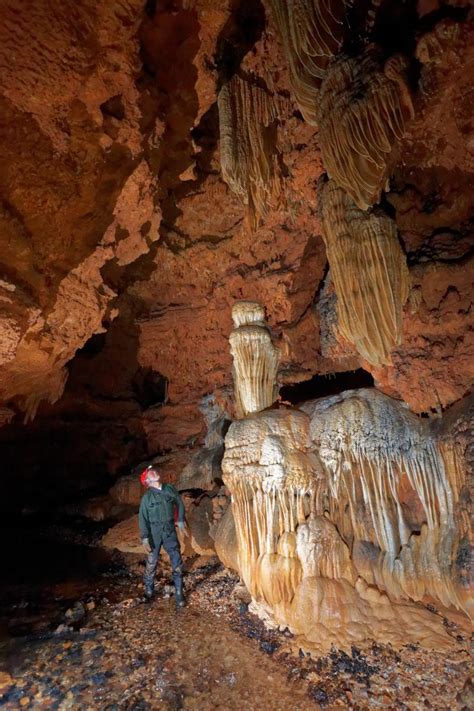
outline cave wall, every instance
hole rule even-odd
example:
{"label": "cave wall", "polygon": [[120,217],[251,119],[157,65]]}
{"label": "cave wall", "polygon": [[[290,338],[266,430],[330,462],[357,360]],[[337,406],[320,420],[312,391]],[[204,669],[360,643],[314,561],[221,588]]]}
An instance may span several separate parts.
{"label": "cave wall", "polygon": [[[315,376],[365,368],[381,391],[405,401],[415,413],[438,413],[468,394],[473,380],[474,347],[472,335],[473,131],[469,90],[473,76],[473,22],[466,2],[407,3],[401,11],[397,3],[385,2],[375,37],[387,54],[402,51],[409,61],[414,114],[402,139],[383,206],[395,222],[409,269],[410,295],[403,308],[401,344],[392,351],[390,365],[373,366],[337,333],[337,298],[330,277],[318,211],[317,182],[323,171],[318,127],[305,121],[295,101],[285,51],[268,8],[258,1],[216,3],[211,0],[113,1],[102,7],[85,0],[72,8],[60,2],[29,3],[9,0],[2,7],[0,27],[1,100],[0,357],[0,445],[6,450],[10,481],[28,471],[49,472],[54,488],[81,477],[81,467],[100,486],[149,456],[167,455],[167,477],[174,478],[204,440],[206,429],[199,407],[204,396],[214,392],[232,415],[231,366],[228,344],[234,300],[258,300],[265,308],[275,344],[281,349],[279,383],[287,386]],[[279,107],[270,134],[283,187],[279,201],[250,228],[248,209],[221,178],[218,97],[220,87],[236,74],[257,84]],[[139,393],[156,378],[166,392],[148,400]],[[24,441],[32,443],[27,455],[21,450]]]}

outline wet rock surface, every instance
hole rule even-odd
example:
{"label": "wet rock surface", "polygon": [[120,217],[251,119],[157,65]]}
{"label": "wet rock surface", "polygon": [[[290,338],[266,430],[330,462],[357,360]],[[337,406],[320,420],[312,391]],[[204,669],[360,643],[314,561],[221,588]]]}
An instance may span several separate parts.
{"label": "wet rock surface", "polygon": [[10,525],[1,528],[3,540],[9,540],[9,546],[4,546],[0,554],[0,566],[2,571],[0,593],[0,649],[6,640],[13,638],[35,639],[35,637],[47,635],[58,629],[77,629],[93,600],[118,589],[114,581],[121,579],[127,574],[122,558],[116,553],[110,554],[97,547],[104,525],[77,519],[58,521],[39,527],[37,517],[23,520],[14,527]]}
{"label": "wet rock surface", "polygon": [[147,604],[142,600],[141,563],[126,567],[114,563],[88,582],[89,591],[76,589],[77,598],[73,603],[63,600],[62,625],[56,627],[57,617],[40,633],[31,628],[28,633],[2,642],[2,660],[0,664],[0,705],[8,709],[26,708],[45,709],[278,709],[341,708],[427,709],[462,708],[469,693],[470,660],[465,632],[449,621],[445,621],[459,645],[450,654],[429,652],[411,644],[396,652],[388,645],[369,645],[363,649],[353,647],[350,654],[335,650],[323,657],[311,657],[298,648],[292,633],[267,630],[262,622],[249,613],[237,575],[224,568],[216,558],[197,557],[188,562],[185,583],[188,607],[176,612],[167,567],[161,570],[155,598]]}

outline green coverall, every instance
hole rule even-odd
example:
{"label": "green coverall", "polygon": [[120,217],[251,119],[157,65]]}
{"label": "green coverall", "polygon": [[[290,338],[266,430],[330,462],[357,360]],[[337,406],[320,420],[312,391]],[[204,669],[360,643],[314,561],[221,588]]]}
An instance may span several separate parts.
{"label": "green coverall", "polygon": [[152,593],[154,585],[154,580],[160,552],[162,544],[169,556],[172,567],[172,574],[177,593],[182,594],[182,561],[179,542],[176,534],[174,518],[174,510],[178,508],[178,523],[184,522],[184,505],[180,496],[176,489],[171,484],[164,484],[161,489],[150,487],[143,496],[140,504],[139,515],[139,522],[140,534],[142,541],[147,539],[152,550],[147,556],[144,578],[145,589],[148,593]]}

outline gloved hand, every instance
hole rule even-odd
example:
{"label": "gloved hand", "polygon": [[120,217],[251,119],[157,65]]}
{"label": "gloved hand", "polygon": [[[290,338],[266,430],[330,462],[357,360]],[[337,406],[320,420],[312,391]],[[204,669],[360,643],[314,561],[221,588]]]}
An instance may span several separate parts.
{"label": "gloved hand", "polygon": [[142,540],[142,544],[144,551],[147,555],[150,554],[152,549],[151,548],[148,538],[146,538]]}
{"label": "gloved hand", "polygon": [[185,522],[183,521],[178,521],[177,525],[183,532],[185,529]]}

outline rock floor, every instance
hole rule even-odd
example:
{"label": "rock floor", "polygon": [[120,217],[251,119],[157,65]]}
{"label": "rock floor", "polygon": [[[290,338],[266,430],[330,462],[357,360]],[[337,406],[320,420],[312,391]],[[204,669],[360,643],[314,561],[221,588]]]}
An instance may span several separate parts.
{"label": "rock floor", "polygon": [[86,616],[75,622],[65,616],[67,627],[55,634],[17,638],[6,646],[0,668],[0,706],[7,709],[139,710],[143,709],[258,710],[330,708],[371,709],[474,709],[473,687],[468,678],[472,667],[465,632],[451,627],[460,646],[449,654],[430,652],[412,645],[396,652],[390,646],[372,645],[363,650],[353,648],[351,655],[335,650],[326,657],[314,658],[299,652],[291,634],[266,630],[260,621],[248,613],[246,604],[242,601],[237,577],[222,568],[217,560],[199,558],[192,563],[186,578],[189,607],[176,612],[163,578],[156,598],[149,604],[141,600],[139,579],[123,572],[108,580],[104,597],[83,595]]}

